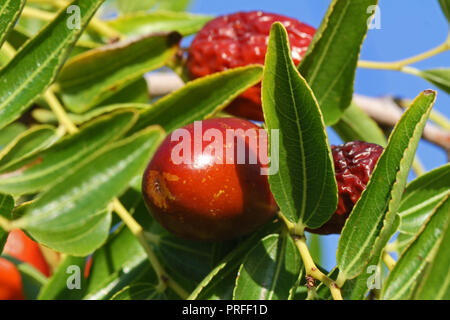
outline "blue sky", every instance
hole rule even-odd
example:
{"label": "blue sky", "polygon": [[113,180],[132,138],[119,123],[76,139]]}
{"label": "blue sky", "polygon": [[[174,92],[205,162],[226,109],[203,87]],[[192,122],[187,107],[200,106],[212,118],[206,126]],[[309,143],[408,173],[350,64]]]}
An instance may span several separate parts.
{"label": "blue sky", "polygon": [[[380,0],[381,28],[370,30],[362,49],[361,58],[365,60],[380,61],[393,61],[409,57],[423,52],[440,44],[446,39],[448,32],[448,24],[441,11],[437,0]],[[296,18],[317,28],[330,2],[329,0],[225,0],[193,0],[190,12],[220,15],[239,11],[260,10],[282,14]],[[377,96],[390,95],[412,99],[423,90],[435,87],[422,79],[397,72],[374,70],[358,70],[355,85],[355,92],[371,96]],[[446,156],[443,151],[426,142],[422,141],[419,146],[418,155],[427,170],[437,167],[446,163]],[[450,51],[419,63],[414,66],[420,69],[443,67],[450,67]],[[324,267],[331,268],[336,264],[334,254],[338,236],[333,236],[322,237],[326,250]],[[438,90],[438,98],[434,108],[450,118],[450,98],[448,94]],[[339,138],[331,132],[329,141],[333,144],[340,143]]]}

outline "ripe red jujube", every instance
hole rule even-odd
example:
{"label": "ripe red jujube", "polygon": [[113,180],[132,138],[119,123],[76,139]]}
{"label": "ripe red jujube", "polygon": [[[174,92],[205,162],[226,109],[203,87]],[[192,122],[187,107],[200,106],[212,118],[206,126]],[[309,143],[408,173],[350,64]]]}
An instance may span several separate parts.
{"label": "ripe red jujube", "polygon": [[[190,47],[187,65],[190,77],[193,79],[229,69],[252,64],[264,64],[271,24],[278,21],[284,25],[288,33],[293,61],[298,65],[306,51],[315,33],[314,28],[295,19],[276,14],[259,11],[239,12],[218,17],[209,22],[195,37]],[[261,85],[259,84],[246,91],[229,105],[226,111],[237,116],[260,121],[264,121],[261,105]]]}
{"label": "ripe red jujube", "polygon": [[335,173],[338,189],[338,206],[336,211],[330,219],[323,225],[319,228],[314,230],[308,229],[307,230],[314,233],[323,234],[340,233],[355,204],[360,197],[367,184],[375,166],[379,158],[383,151],[383,147],[375,144],[359,141],[353,141],[342,145],[331,147],[334,161]]}
{"label": "ripe red jujube", "polygon": [[29,238],[23,231],[19,230],[12,230],[9,235],[3,251],[3,253],[7,254],[21,261],[28,263],[34,267],[47,277],[50,276],[50,268],[44,257],[40,248],[38,244]]}
{"label": "ripe red jujube", "polygon": [[[21,230],[14,230],[9,233],[8,238],[2,253],[29,264],[38,270],[47,277],[50,276],[50,268],[43,255],[37,243],[32,240]],[[23,291],[21,275],[14,263],[4,258],[0,258],[0,300],[21,300],[25,299]]]}
{"label": "ripe red jujube", "polygon": [[[160,224],[173,233],[182,237],[199,240],[227,240],[250,233],[274,217],[277,207],[270,191],[267,176],[261,174],[261,168],[267,168],[259,155],[259,143],[252,143],[245,131],[251,129],[259,142],[260,128],[249,121],[233,118],[222,118],[200,121],[201,127],[197,132],[193,123],[181,129],[192,138],[173,138],[175,132],[168,136],[154,155],[145,172],[142,184],[143,195],[149,209]],[[204,134],[209,132],[212,128],[224,138],[218,149],[222,151],[222,163],[218,160],[220,152],[213,151],[207,146],[217,140],[216,138],[201,142]],[[239,142],[245,149],[245,162],[238,162],[239,157],[238,150]],[[236,134],[232,141],[226,139],[227,131]],[[180,152],[180,144],[185,142],[188,147]],[[178,155],[189,161],[181,162],[174,157]],[[255,155],[257,162],[250,161],[250,154]],[[197,150],[194,144],[201,143]],[[232,154],[235,159],[227,157]]]}

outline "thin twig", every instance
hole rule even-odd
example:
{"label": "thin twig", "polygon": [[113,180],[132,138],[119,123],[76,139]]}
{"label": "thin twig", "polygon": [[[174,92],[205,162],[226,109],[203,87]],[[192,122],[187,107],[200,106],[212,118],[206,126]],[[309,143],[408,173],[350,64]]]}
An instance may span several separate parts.
{"label": "thin twig", "polygon": [[[402,115],[402,110],[396,103],[394,98],[390,97],[372,97],[354,94],[354,103],[362,109],[379,124],[383,126],[394,127]],[[145,76],[148,86],[150,96],[155,97],[162,96],[179,89],[184,85],[183,81],[176,74],[169,72],[158,72],[154,73],[151,73]],[[423,138],[428,141],[444,149],[448,152],[450,149],[450,132],[430,123],[424,128]]]}

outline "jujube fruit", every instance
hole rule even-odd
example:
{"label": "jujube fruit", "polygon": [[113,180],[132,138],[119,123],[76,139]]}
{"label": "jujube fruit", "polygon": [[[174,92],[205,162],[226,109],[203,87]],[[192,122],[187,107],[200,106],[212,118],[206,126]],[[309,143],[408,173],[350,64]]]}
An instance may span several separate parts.
{"label": "jujube fruit", "polygon": [[[168,136],[159,148],[148,165],[143,177],[142,189],[145,202],[157,221],[172,233],[182,237],[199,240],[227,240],[250,233],[274,217],[277,211],[277,206],[272,196],[266,175],[261,175],[261,168],[267,168],[259,154],[260,128],[249,121],[233,118],[221,118],[201,121],[201,137],[211,129],[223,136],[223,142],[217,150],[222,150],[222,164],[218,160],[220,152],[214,152],[207,146],[215,140],[200,142],[198,149],[194,145],[200,141],[195,132],[195,125],[191,124],[182,128],[192,138],[186,141],[179,138],[172,142],[174,133]],[[239,143],[244,146],[246,158],[244,163],[238,161]],[[258,143],[250,143],[251,139],[245,136],[245,131],[251,129],[256,135]],[[226,140],[227,130],[236,134],[232,141]],[[181,162],[173,157],[173,153],[185,157],[188,161]],[[185,141],[188,148],[181,151],[177,148]],[[250,154],[257,160],[251,164]],[[234,155],[234,162],[232,158],[226,155]]]}
{"label": "jujube fruit", "polygon": [[337,210],[329,220],[319,228],[314,230],[308,229],[307,230],[314,233],[323,234],[340,233],[346,221],[354,206],[360,197],[363,190],[365,189],[370,177],[377,162],[384,149],[380,145],[359,141],[353,141],[342,145],[336,146],[331,146],[334,161],[335,173],[338,189],[338,203]]}
{"label": "jujube fruit", "polygon": [[[50,276],[50,268],[45,259],[37,243],[32,240],[21,230],[12,230],[9,234],[2,253],[29,264],[38,270],[47,277]],[[0,257],[0,300],[21,300],[25,299],[23,291],[22,278],[20,273],[16,266],[9,260]]]}
{"label": "jujube fruit", "polygon": [[14,264],[10,261],[4,258],[0,258],[0,300],[24,300],[25,298],[23,292],[22,281],[20,273]]}
{"label": "jujube fruit", "polygon": [[[198,32],[190,47],[187,64],[189,74],[192,79],[233,68],[253,64],[264,64],[271,24],[278,21],[284,25],[288,33],[294,63],[298,64],[306,52],[315,32],[314,28],[295,19],[281,15],[259,11],[239,12],[218,17],[208,22],[202,30]],[[264,121],[261,105],[261,85],[259,84],[244,92],[227,107],[226,111],[237,116],[260,121]]]}
{"label": "jujube fruit", "polygon": [[24,231],[18,230],[14,230],[9,233],[7,241],[4,248],[3,253],[7,254],[23,262],[26,262],[34,267],[47,277],[50,276],[50,268],[44,257],[40,248],[38,244],[25,235]]}

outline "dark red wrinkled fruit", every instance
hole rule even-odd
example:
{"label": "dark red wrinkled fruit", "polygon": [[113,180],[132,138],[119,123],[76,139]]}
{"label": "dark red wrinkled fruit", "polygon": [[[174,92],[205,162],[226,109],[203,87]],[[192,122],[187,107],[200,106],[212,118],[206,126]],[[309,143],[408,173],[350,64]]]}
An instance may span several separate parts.
{"label": "dark red wrinkled fruit", "polygon": [[[175,132],[168,136],[154,155],[145,172],[142,183],[142,191],[146,204],[157,221],[168,230],[181,237],[198,240],[226,240],[241,236],[251,232],[274,217],[277,211],[277,207],[270,191],[267,176],[261,174],[261,168],[265,168],[259,154],[259,143],[250,143],[250,139],[242,132],[234,131],[238,129],[247,130],[251,128],[259,139],[259,127],[246,120],[234,118],[223,118],[200,121],[202,128],[197,130],[202,136],[208,129],[215,129],[223,138],[224,143],[215,150],[223,150],[222,164],[217,162],[217,154],[211,150],[205,153],[208,145],[217,140],[215,138],[203,142],[197,150],[193,147],[200,139],[195,134],[195,125],[191,124],[181,129],[189,134],[190,140],[183,138],[171,141]],[[239,141],[243,144],[247,161],[237,165]],[[226,139],[226,130],[231,129],[237,135],[233,140]],[[173,151],[176,155],[185,156],[188,161],[181,162],[173,157]],[[186,153],[178,148],[184,141],[187,146]],[[256,156],[256,163],[249,163],[250,153]],[[234,159],[227,158],[227,151]]]}
{"label": "dark red wrinkled fruit", "polygon": [[338,146],[332,146],[332,151],[339,196],[337,209],[332,218],[319,228],[312,230],[307,228],[307,231],[320,234],[325,234],[340,233],[353,207],[360,197],[368,182],[374,168],[380,156],[384,149],[380,145],[358,141],[354,141]]}
{"label": "dark red wrinkled fruit", "polygon": [[[284,25],[288,33],[294,63],[298,64],[306,52],[315,32],[314,28],[295,19],[276,14],[257,11],[242,12],[221,16],[209,22],[195,37],[190,47],[187,65],[190,75],[193,79],[229,69],[252,64],[264,64],[271,24],[278,21]],[[234,115],[254,120],[264,121],[261,105],[261,85],[259,84],[246,91],[231,103],[226,110]]]}

